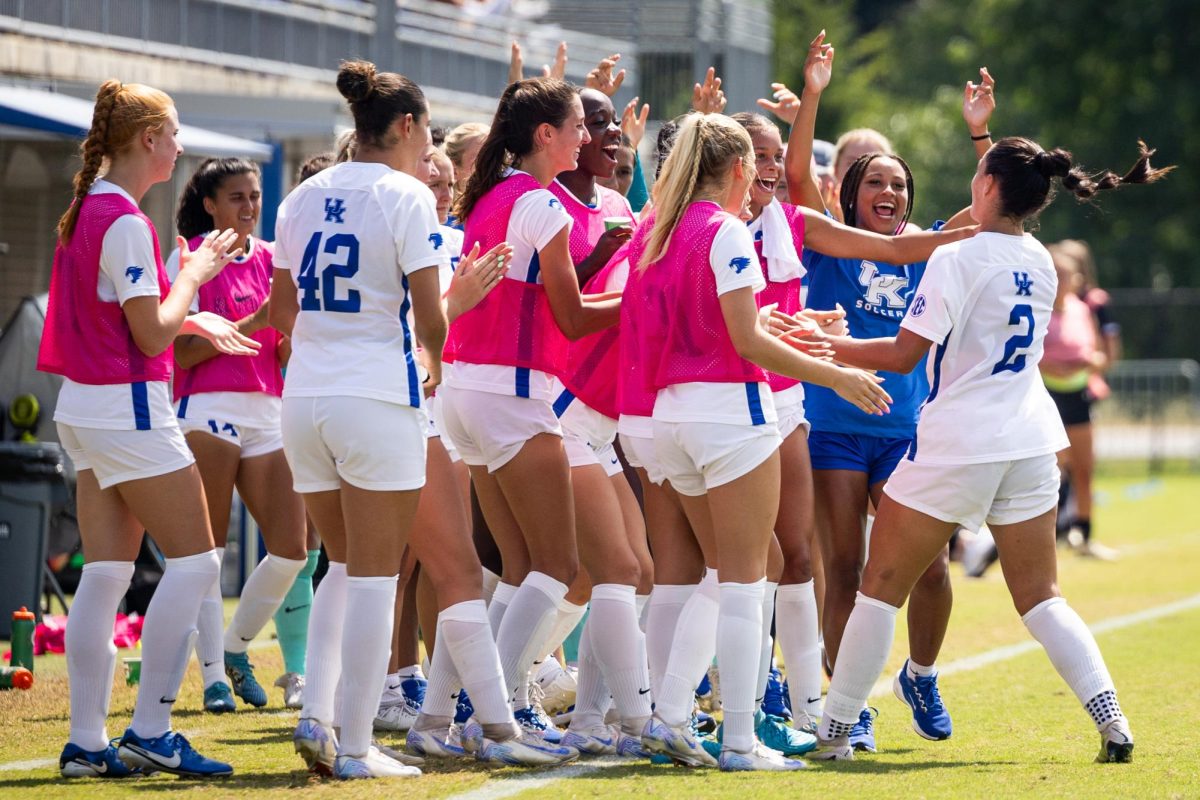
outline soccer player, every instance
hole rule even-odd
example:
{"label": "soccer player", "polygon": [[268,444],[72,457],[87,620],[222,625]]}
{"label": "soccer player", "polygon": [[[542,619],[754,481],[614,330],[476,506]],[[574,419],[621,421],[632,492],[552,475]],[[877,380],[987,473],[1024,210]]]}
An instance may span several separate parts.
{"label": "soccer player", "polygon": [[821,725],[818,758],[852,759],[848,736],[891,648],[896,614],[931,559],[944,547],[958,525],[973,531],[986,520],[995,539],[1005,579],[1022,620],[1091,717],[1102,739],[1097,761],[1131,761],[1134,740],[1120,708],[1113,683],[1091,631],[1059,594],[1056,575],[1055,524],[1059,479],[1055,454],[1069,444],[1062,423],[1037,370],[1058,285],[1051,257],[1024,225],[1052,200],[1054,179],[1080,200],[1125,184],[1154,182],[1167,172],[1150,167],[1150,151],[1142,144],[1141,157],[1127,175],[1085,173],[1064,149],[1047,151],[1031,140],[1009,136],[995,143],[980,161],[971,183],[971,216],[981,227],[974,239],[940,248],[930,259],[926,275],[895,336],[870,339],[833,338],[839,359],[866,368],[908,373],[929,353],[930,394],[923,406],[916,437],[883,492],[860,592],[845,630]]}

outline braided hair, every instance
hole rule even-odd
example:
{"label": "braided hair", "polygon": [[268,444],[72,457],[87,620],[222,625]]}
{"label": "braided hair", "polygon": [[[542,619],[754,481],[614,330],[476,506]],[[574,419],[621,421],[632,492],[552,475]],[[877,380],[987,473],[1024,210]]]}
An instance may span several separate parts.
{"label": "braided hair", "polygon": [[914,180],[910,169],[906,162],[897,155],[877,152],[861,155],[850,167],[843,178],[840,191],[840,205],[845,225],[857,228],[857,205],[859,189],[869,166],[877,158],[891,158],[901,165],[904,172],[907,187],[908,201],[902,218],[896,228],[896,234],[903,229],[910,217],[915,199]]}

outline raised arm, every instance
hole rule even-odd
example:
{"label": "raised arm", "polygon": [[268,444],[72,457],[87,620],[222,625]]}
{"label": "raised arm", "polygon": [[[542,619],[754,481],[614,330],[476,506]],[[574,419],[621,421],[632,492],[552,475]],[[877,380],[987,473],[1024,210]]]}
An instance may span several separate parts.
{"label": "raised arm", "polygon": [[977,158],[982,158],[992,144],[992,138],[989,129],[989,121],[995,109],[994,80],[985,66],[980,71],[981,80],[979,84],[969,81],[964,85],[963,116],[972,140]]}
{"label": "raised arm", "polygon": [[894,264],[908,264],[927,260],[938,246],[972,236],[976,230],[975,226],[936,231],[926,231],[900,236],[888,236],[848,226],[805,207],[803,211],[805,223],[805,245],[818,252],[838,258],[859,258]]}
{"label": "raised arm", "polygon": [[794,203],[824,213],[826,209],[818,181],[811,171],[813,145],[817,112],[821,94],[830,82],[835,51],[833,46],[824,43],[825,31],[821,32],[810,44],[804,68],[805,86],[792,122],[785,161],[785,170],[790,200]]}

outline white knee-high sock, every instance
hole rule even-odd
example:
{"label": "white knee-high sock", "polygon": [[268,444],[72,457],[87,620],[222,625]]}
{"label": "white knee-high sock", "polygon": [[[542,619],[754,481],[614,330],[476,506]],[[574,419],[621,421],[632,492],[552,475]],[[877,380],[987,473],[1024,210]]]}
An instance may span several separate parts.
{"label": "white knee-high sock", "polygon": [[771,632],[775,612],[776,594],[779,584],[766,580],[764,590],[762,606],[762,626],[758,672],[758,681],[756,691],[756,707],[761,704],[765,697],[766,688],[773,661],[774,649],[774,641]]}
{"label": "white knee-high sock", "polygon": [[500,576],[494,573],[485,567],[481,567],[482,575],[482,595],[485,605],[490,605],[495,591],[501,580]]}
{"label": "white knee-high sock", "polygon": [[776,594],[776,633],[786,666],[790,691],[795,707],[815,718],[821,715],[822,670],[818,632],[818,619],[813,580],[804,583],[781,585]]}
{"label": "white knee-high sock", "polygon": [[755,692],[761,655],[763,597],[766,583],[765,579],[752,583],[720,583],[720,605],[717,628],[716,645],[724,719],[723,747],[739,752],[748,752],[754,745]]}
{"label": "white knee-high sock", "polygon": [[482,600],[460,602],[443,610],[439,616],[439,637],[435,651],[445,647],[452,660],[460,680],[470,697],[475,716],[482,725],[499,725],[513,720],[500,659],[487,618],[486,608]]}
{"label": "white knee-high sock", "polygon": [[68,619],[65,635],[70,697],[70,731],[68,741],[88,751],[105,750],[109,741],[106,725],[117,653],[113,640],[114,618],[122,598],[128,589],[134,570],[133,562],[99,561],[85,564]]}
{"label": "white knee-high sock", "polygon": [[334,721],[335,697],[342,669],[342,637],[346,606],[347,578],[345,563],[330,561],[325,575],[314,594],[308,629],[308,648],[306,656],[306,679],[301,716],[315,719],[328,726]]}
{"label": "white knee-high sock", "polygon": [[528,690],[530,682],[537,676],[540,669],[549,661],[557,662],[555,653],[569,635],[573,632],[588,609],[588,604],[577,605],[563,598],[558,604],[553,626],[545,644],[544,652],[536,657],[532,669],[519,689],[514,704],[514,708],[521,708],[529,705]]}
{"label": "white knee-high sock", "polygon": [[629,735],[639,735],[650,714],[650,686],[642,682],[648,678],[644,657],[643,635],[638,625],[634,586],[618,584],[600,584],[593,587],[590,613],[587,624],[594,656],[600,663],[605,681],[612,694],[625,731]]}
{"label": "white knee-high sock", "polygon": [[447,718],[453,718],[456,712],[458,693],[463,686],[448,649],[444,644],[442,619],[439,615],[436,634],[436,644],[430,665],[426,690],[421,710],[421,715],[433,718],[439,718],[439,724]]}
{"label": "white knee-high sock", "polygon": [[696,585],[676,585],[656,584],[651,593],[646,613],[646,644],[652,696],[655,703],[659,702],[663,677],[667,669],[677,622],[684,605],[696,589]]}
{"label": "white knee-high sock", "polygon": [[[222,632],[224,628],[224,610],[219,575],[203,600],[198,614],[197,627],[198,633],[195,650],[200,665],[203,685],[207,687],[217,682],[227,682],[224,670]],[[219,563],[223,564],[225,548],[218,546],[215,550]]]}
{"label": "white knee-high sock", "polygon": [[589,617],[580,640],[578,665],[579,669],[576,695],[575,710],[572,715],[570,727],[575,730],[580,731],[603,724],[604,718],[611,701],[611,693],[604,679],[602,666],[596,657],[595,646],[592,638],[594,613]]}
{"label": "white knee-high sock", "polygon": [[558,607],[567,593],[567,586],[549,575],[538,572],[530,572],[517,591],[504,615],[497,637],[497,646],[504,672],[506,688],[510,693],[510,699],[514,699],[526,682],[529,671],[535,659],[546,652],[546,643],[553,629]]}
{"label": "white knee-high sock", "polygon": [[140,737],[157,737],[170,730],[170,715],[194,642],[200,605],[219,575],[220,566],[215,550],[211,550],[186,557],[165,559],[164,572],[148,608],[142,632],[142,664],[138,698],[130,728]]}
{"label": "white knee-high sock", "polygon": [[346,599],[341,647],[342,651],[342,705],[339,753],[356,756],[364,756],[371,744],[372,725],[386,678],[394,620],[394,610],[398,576],[368,577],[347,577]]}
{"label": "white knee-high sock", "polygon": [[647,621],[647,611],[650,599],[650,594],[636,594],[636,607],[639,625],[644,634],[646,629]]}
{"label": "white knee-high sock", "polygon": [[681,726],[690,718],[694,701],[694,692],[711,663],[716,649],[716,633],[720,602],[720,590],[716,570],[708,570],[704,578],[684,605],[679,615],[671,646],[669,659],[661,684],[661,698],[655,698],[655,712],[667,725]]}
{"label": "white knee-high sock", "polygon": [[258,564],[244,587],[234,615],[224,636],[224,650],[233,653],[242,653],[276,611],[291,587],[300,571],[306,564],[306,559],[288,559],[270,553]]}
{"label": "white knee-high sock", "polygon": [[894,637],[897,608],[859,592],[853,609],[843,633],[834,675],[827,697],[820,730],[821,739],[829,739],[844,735],[857,720],[874,684],[884,667]]}
{"label": "white knee-high sock", "polygon": [[1022,619],[1028,630],[1043,647],[1057,672],[1064,679],[1092,717],[1098,729],[1122,714],[1116,699],[1115,688],[1094,636],[1080,617],[1060,596],[1043,601],[1024,615]]}
{"label": "white knee-high sock", "polygon": [[488,606],[488,612],[489,622],[493,632],[493,636],[497,636],[505,613],[519,587],[500,582],[496,586]]}

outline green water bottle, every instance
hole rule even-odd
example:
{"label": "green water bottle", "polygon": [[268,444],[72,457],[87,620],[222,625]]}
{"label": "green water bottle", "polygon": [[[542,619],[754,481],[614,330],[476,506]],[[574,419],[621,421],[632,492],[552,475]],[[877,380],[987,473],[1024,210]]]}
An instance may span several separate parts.
{"label": "green water bottle", "polygon": [[23,606],[17,611],[13,612],[11,634],[11,650],[10,665],[14,667],[22,667],[32,672],[34,668],[34,646],[35,614]]}
{"label": "green water bottle", "polygon": [[0,667],[0,690],[15,689],[27,690],[31,688],[34,680],[32,672],[22,667],[13,667]]}

